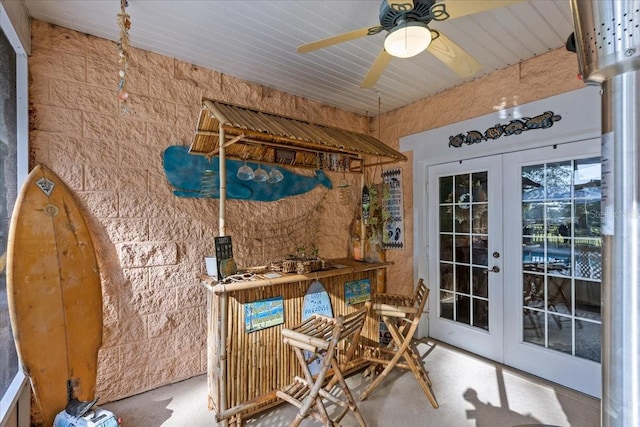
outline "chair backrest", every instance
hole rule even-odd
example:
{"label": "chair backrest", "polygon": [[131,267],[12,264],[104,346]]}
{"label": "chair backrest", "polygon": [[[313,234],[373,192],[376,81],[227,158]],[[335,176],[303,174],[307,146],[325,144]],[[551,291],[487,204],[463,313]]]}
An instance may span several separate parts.
{"label": "chair backrest", "polygon": [[[314,315],[324,323],[333,324],[333,329],[330,335],[328,329],[322,328],[316,332],[323,332],[316,337],[326,340],[326,346],[318,346],[325,350],[323,356],[320,370],[317,374],[316,383],[311,391],[311,395],[316,396],[318,389],[318,385],[323,383],[331,365],[331,359],[337,356],[335,352],[341,342],[349,342],[343,362],[349,361],[355,352],[359,338],[370,308],[371,302],[366,302],[363,307],[356,311],[343,316],[338,316],[334,318],[330,318],[322,315]],[[334,385],[338,377],[334,377],[330,383]]]}
{"label": "chair backrest", "polygon": [[421,317],[424,312],[424,309],[429,296],[430,290],[425,284],[423,279],[420,277],[413,298],[413,306],[416,311],[412,313],[408,313],[405,318],[405,322],[400,326],[399,330],[402,335],[406,337],[409,334],[414,335]]}
{"label": "chair backrest", "polygon": [[347,339],[355,335],[359,335],[363,327],[369,311],[371,304],[370,302],[366,302],[362,308],[358,310],[347,315],[343,316],[343,321],[339,337],[339,340]]}
{"label": "chair backrest", "polygon": [[413,300],[413,304],[416,308],[418,312],[414,316],[420,317],[424,311],[424,308],[428,299],[430,291],[427,287],[422,278],[420,278],[416,288]]}

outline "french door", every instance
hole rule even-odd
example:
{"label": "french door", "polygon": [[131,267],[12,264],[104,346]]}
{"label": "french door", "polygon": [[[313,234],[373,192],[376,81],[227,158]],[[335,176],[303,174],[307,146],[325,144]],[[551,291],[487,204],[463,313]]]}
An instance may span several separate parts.
{"label": "french door", "polygon": [[433,166],[429,168],[429,228],[430,244],[429,281],[432,291],[437,287],[437,292],[431,292],[430,303],[430,314],[428,335],[494,360],[502,360],[503,333],[502,248],[502,169],[500,155]]}
{"label": "french door", "polygon": [[430,301],[429,336],[594,396],[600,396],[600,298],[601,276],[600,197],[600,140],[591,140],[429,167],[429,279],[434,296]]}

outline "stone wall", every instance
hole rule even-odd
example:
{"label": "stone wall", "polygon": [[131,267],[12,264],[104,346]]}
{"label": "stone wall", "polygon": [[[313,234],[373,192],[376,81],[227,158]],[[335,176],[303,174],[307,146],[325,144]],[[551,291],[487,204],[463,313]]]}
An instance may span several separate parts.
{"label": "stone wall", "polygon": [[[60,176],[80,199],[95,239],[103,282],[104,308],[104,344],[100,354],[98,394],[103,401],[111,401],[206,372],[205,321],[206,295],[195,277],[204,271],[203,256],[213,254],[213,237],[218,234],[218,200],[182,199],[173,196],[163,174],[161,153],[169,145],[189,145],[203,96],[360,132],[380,133],[381,139],[397,149],[400,137],[488,113],[502,101],[524,103],[581,87],[574,56],[561,49],[453,89],[372,120],[156,54],[132,48],[127,80],[131,115],[120,115],[116,96],[118,79],[116,43],[34,20],[30,64],[30,164],[44,163]],[[330,174],[335,190],[317,189],[307,194],[269,203],[228,200],[227,230],[234,240],[234,251],[243,266],[265,262],[284,249],[271,244],[272,239],[283,237],[279,224],[304,221],[312,226],[288,239],[292,249],[299,239],[315,239],[321,256],[328,258],[347,256],[349,226],[355,216],[359,177]],[[410,294],[413,283],[413,222],[411,153],[406,153],[411,158],[403,167],[407,247],[399,251],[387,251],[387,259],[395,262],[388,276],[388,290]],[[350,201],[345,204],[337,184],[347,183]]]}
{"label": "stone wall", "polygon": [[[168,145],[190,145],[203,96],[360,132],[367,132],[370,119],[312,102],[142,50],[132,49],[127,78],[131,114],[120,115],[117,98],[118,71],[116,43],[36,21],[32,25],[33,50],[30,59],[30,164],[43,163],[59,175],[76,194],[84,208],[97,248],[103,285],[104,305],[104,344],[99,356],[98,397],[107,402],[206,372],[206,293],[195,278],[205,270],[204,256],[214,254],[213,237],[218,234],[218,199],[185,199],[174,196],[164,177],[161,154]],[[295,248],[299,242],[315,241],[321,257],[334,258],[347,256],[349,226],[354,216],[359,175],[329,174],[335,189],[317,188],[311,192],[272,203],[227,200],[226,232],[234,238],[234,252],[241,267],[258,265]],[[351,201],[343,205],[338,186],[344,179],[350,185]],[[282,232],[281,223],[290,226]]]}

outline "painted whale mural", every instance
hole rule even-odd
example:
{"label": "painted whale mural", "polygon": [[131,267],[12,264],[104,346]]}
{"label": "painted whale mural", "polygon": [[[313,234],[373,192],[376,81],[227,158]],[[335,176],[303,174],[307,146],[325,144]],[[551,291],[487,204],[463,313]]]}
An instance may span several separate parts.
{"label": "painted whale mural", "polygon": [[[284,168],[267,166],[262,168],[266,170],[277,169],[283,174],[284,179],[277,183],[247,181],[239,180],[236,176],[237,169],[245,163],[239,161],[226,159],[226,182],[227,198],[258,201],[273,201],[288,197],[306,193],[319,185],[332,189],[332,184],[329,178],[321,171],[315,171],[315,176],[305,176],[294,173]],[[210,161],[203,156],[189,154],[186,146],[170,146],[163,152],[163,166],[168,183],[174,188],[173,192],[177,197],[198,198],[219,198],[219,191],[217,187],[203,193],[203,176],[206,171],[216,176],[219,170],[219,161],[217,156]],[[258,165],[248,162],[248,166],[255,170]]]}

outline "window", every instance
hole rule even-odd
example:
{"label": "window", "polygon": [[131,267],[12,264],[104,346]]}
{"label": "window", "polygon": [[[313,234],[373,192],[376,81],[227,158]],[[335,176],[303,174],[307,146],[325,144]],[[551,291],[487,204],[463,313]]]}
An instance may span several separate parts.
{"label": "window", "polygon": [[[24,180],[28,169],[27,154],[28,125],[27,96],[27,56],[11,23],[8,19],[3,6],[0,3],[0,426],[8,420],[16,420],[17,416],[19,425],[28,424],[28,396],[24,390],[25,378],[20,368],[11,330],[8,308],[6,280],[6,260],[7,242],[10,220],[19,187]],[[25,395],[27,399],[26,408],[24,400]]]}

